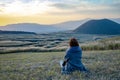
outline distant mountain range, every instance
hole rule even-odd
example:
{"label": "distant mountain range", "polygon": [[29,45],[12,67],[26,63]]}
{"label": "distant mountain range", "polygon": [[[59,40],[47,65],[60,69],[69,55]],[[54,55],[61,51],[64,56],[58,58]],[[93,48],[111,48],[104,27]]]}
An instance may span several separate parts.
{"label": "distant mountain range", "polygon": [[43,25],[32,23],[24,23],[12,24],[4,26],[0,26],[0,30],[9,31],[23,31],[28,32],[43,33],[58,32],[59,31],[74,30],[75,29],[80,25],[87,21],[89,19],[83,19],[85,20],[71,21],[65,22],[56,24],[48,25]]}
{"label": "distant mountain range", "polygon": [[91,20],[83,24],[73,31],[73,32],[77,33],[90,34],[108,34],[112,35],[116,34],[120,34],[120,24],[117,23],[111,20],[107,19],[101,19],[99,20]]}
{"label": "distant mountain range", "polygon": [[[77,28],[86,22],[90,20],[94,20],[90,18],[88,18],[86,19],[81,20],[69,21],[60,23],[52,25],[52,26],[56,27],[61,28],[64,30],[73,30]],[[120,24],[120,18],[111,18],[109,19],[115,22]],[[98,20],[99,20],[99,19],[98,18]]]}
{"label": "distant mountain range", "polygon": [[54,27],[50,25],[43,25],[32,23],[20,23],[18,24],[13,24],[5,26],[0,27],[0,30],[9,31],[22,31],[29,32],[42,33],[46,33],[55,32],[62,31],[64,30],[56,27]]}
{"label": "distant mountain range", "polygon": [[[87,19],[73,21],[69,21],[61,23],[48,25],[44,25],[33,23],[24,23],[12,24],[4,26],[0,26],[0,30],[7,31],[19,31],[30,32],[41,33],[45,33],[56,32],[70,30],[74,30],[84,24],[88,21],[92,20],[94,20],[89,18]],[[120,24],[120,18],[113,18],[109,19]]]}
{"label": "distant mountain range", "polygon": [[69,21],[56,24],[53,24],[52,26],[64,29],[65,30],[72,30],[76,29],[76,28],[89,20],[91,19],[88,18],[86,19],[73,21]]}

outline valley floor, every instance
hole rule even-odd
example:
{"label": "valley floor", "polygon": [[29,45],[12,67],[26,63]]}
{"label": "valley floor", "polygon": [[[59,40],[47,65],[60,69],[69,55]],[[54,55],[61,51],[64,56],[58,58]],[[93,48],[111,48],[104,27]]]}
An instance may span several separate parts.
{"label": "valley floor", "polygon": [[119,80],[120,78],[120,50],[110,50],[108,51],[87,51],[83,52],[83,56],[82,60],[84,64],[91,72],[91,74],[87,74],[80,72],[74,72],[73,74],[67,75],[62,75],[60,72],[59,60],[63,59],[63,58],[65,54],[64,52],[56,52],[32,53],[22,53],[4,54],[0,54],[0,80]]}

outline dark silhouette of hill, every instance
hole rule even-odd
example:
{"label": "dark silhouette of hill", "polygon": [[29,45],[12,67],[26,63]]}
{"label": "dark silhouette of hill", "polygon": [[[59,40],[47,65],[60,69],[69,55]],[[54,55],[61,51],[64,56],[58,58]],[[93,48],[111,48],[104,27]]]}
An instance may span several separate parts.
{"label": "dark silhouette of hill", "polygon": [[29,32],[19,31],[4,31],[0,30],[0,34],[37,34],[33,32]]}
{"label": "dark silhouette of hill", "polygon": [[111,35],[120,34],[120,24],[117,23],[111,20],[107,19],[102,19],[98,20],[91,20],[83,24],[73,31],[73,32],[77,33],[88,34],[110,34]]}
{"label": "dark silhouette of hill", "polygon": [[[68,21],[64,22],[51,25],[51,26],[63,29],[64,30],[73,30],[77,28],[79,26],[80,26],[90,20],[94,20],[90,18],[85,18],[87,19],[78,20]],[[108,18],[111,20],[115,22],[120,24],[120,18]]]}

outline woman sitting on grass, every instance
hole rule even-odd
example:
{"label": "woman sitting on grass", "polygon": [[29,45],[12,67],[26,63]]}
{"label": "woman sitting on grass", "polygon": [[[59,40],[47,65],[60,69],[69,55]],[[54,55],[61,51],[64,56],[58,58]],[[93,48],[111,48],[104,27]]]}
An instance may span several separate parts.
{"label": "woman sitting on grass", "polygon": [[79,71],[88,72],[88,71],[82,63],[81,59],[82,57],[82,51],[80,47],[79,48],[79,43],[78,42],[75,38],[71,38],[69,44],[70,47],[67,49],[66,54],[64,58],[64,61],[60,61],[60,64],[62,68],[62,72],[61,70],[62,74],[68,74],[73,72],[74,71]]}

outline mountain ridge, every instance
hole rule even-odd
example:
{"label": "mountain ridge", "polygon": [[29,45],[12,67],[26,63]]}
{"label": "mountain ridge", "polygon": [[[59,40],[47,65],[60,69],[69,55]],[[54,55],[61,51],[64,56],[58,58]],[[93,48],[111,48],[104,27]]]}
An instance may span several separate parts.
{"label": "mountain ridge", "polygon": [[[13,24],[9,24],[5,26],[0,26],[0,30],[11,31],[23,31],[28,32],[43,33],[58,32],[60,31],[73,30],[77,28],[81,25],[90,20],[94,20],[90,18],[86,18],[88,19],[79,20],[69,21],[53,24],[47,25],[43,24],[33,23],[21,23]],[[120,24],[120,18],[113,18],[109,19]],[[98,20],[100,19],[95,19]]]}
{"label": "mountain ridge", "polygon": [[62,29],[54,27],[50,25],[43,25],[35,23],[18,23],[16,24],[11,24],[4,26],[0,27],[0,30],[11,31],[22,31],[29,32],[42,33],[46,33],[53,32],[62,31]]}
{"label": "mountain ridge", "polygon": [[90,34],[110,34],[110,35],[114,34],[112,35],[116,34],[120,34],[120,24],[117,23],[111,20],[105,18],[105,19],[94,20],[90,20],[80,26],[74,30],[72,31],[76,33]]}
{"label": "mountain ridge", "polygon": [[51,24],[55,27],[57,27],[67,30],[72,30],[76,29],[76,28],[89,20],[91,19],[89,18],[85,19],[79,20],[68,21],[55,24]]}

